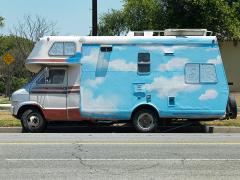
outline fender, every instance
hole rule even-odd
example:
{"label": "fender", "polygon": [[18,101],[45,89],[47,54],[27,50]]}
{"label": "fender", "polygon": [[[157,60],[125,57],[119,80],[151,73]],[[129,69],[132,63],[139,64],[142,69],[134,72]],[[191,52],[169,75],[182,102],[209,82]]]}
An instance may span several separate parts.
{"label": "fender", "polygon": [[142,106],[142,107],[146,106],[147,108],[147,106],[155,110],[155,112],[157,112],[159,118],[160,116],[159,112],[157,108],[154,104],[150,103],[142,103],[144,102],[140,103],[136,105],[133,107],[131,113],[132,111],[131,116],[132,118],[133,113],[139,108]]}
{"label": "fender", "polygon": [[24,106],[35,106],[42,110],[43,108],[40,104],[34,101],[25,101],[27,102],[22,102],[13,107],[13,115],[17,116],[19,112],[20,109]]}

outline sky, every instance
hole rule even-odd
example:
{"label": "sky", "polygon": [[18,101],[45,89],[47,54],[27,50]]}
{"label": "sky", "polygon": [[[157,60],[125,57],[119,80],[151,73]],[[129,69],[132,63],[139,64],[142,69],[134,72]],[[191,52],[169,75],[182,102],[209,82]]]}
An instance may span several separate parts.
{"label": "sky", "polygon": [[[92,0],[0,0],[0,16],[5,17],[5,27],[0,30],[0,34],[8,34],[11,29],[18,24],[19,20],[21,22],[25,14],[26,15],[31,15],[33,16],[38,15],[45,18],[49,21],[57,22],[56,29],[59,35],[88,35],[91,29],[92,18],[91,13],[92,4]],[[103,13],[107,12],[112,9],[122,9],[122,0],[98,0],[98,16]]]}

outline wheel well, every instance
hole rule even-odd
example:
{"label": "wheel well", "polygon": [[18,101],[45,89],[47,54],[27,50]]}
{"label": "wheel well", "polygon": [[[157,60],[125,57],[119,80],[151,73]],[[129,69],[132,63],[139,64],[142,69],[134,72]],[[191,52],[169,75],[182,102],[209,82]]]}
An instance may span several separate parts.
{"label": "wheel well", "polygon": [[151,105],[143,104],[145,105],[141,105],[135,108],[132,113],[131,116],[131,120],[133,116],[137,111],[138,111],[142,109],[149,109],[156,113],[159,118],[159,113],[155,107]]}
{"label": "wheel well", "polygon": [[42,115],[44,118],[44,115],[41,109],[42,108],[40,108],[36,105],[26,105],[22,106],[18,111],[17,116],[18,119],[21,119],[22,114],[27,110],[30,109],[34,110],[38,110]]}

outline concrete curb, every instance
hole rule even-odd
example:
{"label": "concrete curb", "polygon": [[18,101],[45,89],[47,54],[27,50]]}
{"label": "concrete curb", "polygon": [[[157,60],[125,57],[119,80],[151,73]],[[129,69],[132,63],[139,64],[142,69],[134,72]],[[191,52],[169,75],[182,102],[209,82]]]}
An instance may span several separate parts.
{"label": "concrete curb", "polygon": [[22,132],[22,128],[20,127],[0,127],[0,133],[21,133]]}
{"label": "concrete curb", "polygon": [[240,127],[228,126],[206,126],[206,132],[209,133],[240,133]]}
{"label": "concrete curb", "polygon": [[10,111],[11,105],[12,104],[0,104],[0,110],[5,110]]}
{"label": "concrete curb", "polygon": [[[187,130],[186,128],[179,131],[173,132],[176,133],[213,133],[240,133],[240,127],[226,126],[205,126],[207,127],[193,126],[189,131],[189,127]],[[22,128],[20,127],[0,127],[0,133],[20,133],[22,132]],[[66,128],[66,127],[52,127],[45,133],[51,132],[52,130],[56,133],[67,133],[63,131],[62,130]],[[75,130],[80,127],[72,127],[74,133],[83,133],[85,132],[77,131]],[[163,131],[159,131],[159,133],[166,133]],[[124,131],[120,131],[120,133],[124,133]],[[71,128],[69,131],[70,134],[71,130]],[[129,133],[128,131],[125,133]],[[68,129],[69,127],[69,126],[67,127]],[[92,133],[94,133],[93,131]]]}

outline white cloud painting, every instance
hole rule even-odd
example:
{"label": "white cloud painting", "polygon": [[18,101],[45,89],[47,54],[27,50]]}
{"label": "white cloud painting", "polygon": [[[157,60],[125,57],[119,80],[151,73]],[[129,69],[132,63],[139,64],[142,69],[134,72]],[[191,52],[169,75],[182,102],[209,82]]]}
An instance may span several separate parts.
{"label": "white cloud painting", "polygon": [[119,99],[118,97],[113,95],[114,96],[109,95],[108,97],[104,97],[103,95],[94,96],[91,90],[90,89],[82,88],[81,89],[81,94],[82,94],[81,98],[82,104],[82,111],[87,112],[92,112],[101,114],[104,112],[108,111],[113,112],[117,111],[117,105],[119,101]]}
{"label": "white cloud painting", "polygon": [[122,71],[137,71],[137,64],[131,62],[127,62],[123,59],[114,59],[116,60],[112,60],[109,64],[109,70]]}
{"label": "white cloud painting", "polygon": [[89,64],[96,65],[98,60],[99,53],[99,49],[91,49],[90,53],[88,54],[90,55],[86,55],[82,57],[81,62],[81,63],[85,64]]}
{"label": "white cloud painting", "polygon": [[190,84],[185,84],[184,77],[185,76],[176,76],[171,78],[161,77],[154,78],[154,81],[150,84],[146,84],[145,86],[146,90],[151,91],[157,91],[158,97],[162,98],[165,97],[171,96],[175,96],[179,93],[184,92],[191,92],[196,90],[200,88],[201,87],[200,85]]}
{"label": "white cloud painting", "polygon": [[178,45],[170,46],[158,46],[160,45],[156,46],[158,45],[152,46],[147,45],[145,46],[140,46],[141,49],[148,51],[161,51],[165,53],[174,53],[176,50],[183,49],[195,48],[195,46]]}
{"label": "white cloud painting", "polygon": [[175,70],[180,69],[184,67],[187,62],[188,64],[188,59],[186,58],[174,58],[172,59],[165,64],[161,64],[159,67],[159,70],[163,72],[166,71]]}
{"label": "white cloud painting", "polygon": [[127,47],[125,46],[114,46],[114,50],[122,51],[127,50]]}
{"label": "white cloud painting", "polygon": [[199,99],[200,100],[202,101],[214,99],[218,96],[218,92],[217,91],[213,89],[208,89],[210,90],[205,91],[205,93],[200,96]]}
{"label": "white cloud painting", "polygon": [[222,60],[220,55],[218,55],[216,59],[209,59],[207,62],[207,63],[211,63],[217,65],[218,64],[222,64]]}
{"label": "white cloud painting", "polygon": [[208,52],[213,52],[218,50],[218,48],[214,47],[213,48],[209,48],[205,50]]}
{"label": "white cloud painting", "polygon": [[87,79],[87,83],[90,87],[95,88],[103,83],[105,79],[104,77],[97,77],[93,80],[89,79],[88,81]]}

